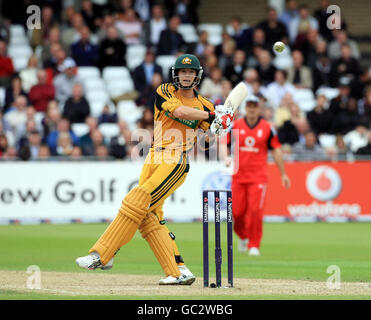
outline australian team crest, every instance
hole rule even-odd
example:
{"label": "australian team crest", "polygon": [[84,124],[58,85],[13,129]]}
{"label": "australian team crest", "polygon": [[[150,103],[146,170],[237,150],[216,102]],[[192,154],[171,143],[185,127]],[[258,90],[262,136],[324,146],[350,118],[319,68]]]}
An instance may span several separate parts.
{"label": "australian team crest", "polygon": [[192,62],[192,61],[189,57],[185,57],[182,61],[182,64],[191,64]]}

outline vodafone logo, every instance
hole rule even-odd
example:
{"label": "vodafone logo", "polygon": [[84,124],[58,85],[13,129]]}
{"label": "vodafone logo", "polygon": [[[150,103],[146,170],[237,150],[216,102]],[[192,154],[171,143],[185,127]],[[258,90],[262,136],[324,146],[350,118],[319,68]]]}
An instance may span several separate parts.
{"label": "vodafone logo", "polygon": [[320,201],[329,201],[335,199],[339,194],[342,188],[342,181],[340,176],[336,170],[328,166],[318,166],[311,170],[308,175],[306,181],[306,187],[311,196],[316,199]]}

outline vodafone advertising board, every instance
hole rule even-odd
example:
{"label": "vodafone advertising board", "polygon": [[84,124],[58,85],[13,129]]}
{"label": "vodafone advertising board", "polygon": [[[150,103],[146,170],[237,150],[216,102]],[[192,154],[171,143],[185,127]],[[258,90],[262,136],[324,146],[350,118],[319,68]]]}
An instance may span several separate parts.
{"label": "vodafone advertising board", "polygon": [[269,178],[265,213],[271,215],[276,215],[287,216],[295,218],[306,217],[345,217],[352,218],[362,215],[367,215],[371,214],[371,203],[370,199],[371,179],[371,162],[363,161],[355,162],[304,162],[286,163],[286,170],[292,182],[292,188],[289,190],[282,189],[278,170],[274,165],[270,164],[268,168]]}
{"label": "vodafone advertising board", "polygon": [[[142,167],[142,163],[123,162],[5,162],[0,165],[0,223],[8,223],[13,219],[21,219],[20,223],[38,223],[39,219],[49,219],[52,223],[60,219],[81,219],[86,222],[99,221],[99,219],[113,219],[126,193],[137,184]],[[324,218],[339,217],[368,219],[371,212],[371,162],[300,162],[286,163],[286,168],[292,182],[292,188],[287,190],[282,187],[279,171],[274,164],[268,164],[268,186],[265,201],[265,219],[272,218],[282,222],[286,219]],[[190,170],[185,183],[165,202],[164,209],[166,219],[177,221],[193,221],[202,217],[202,190],[221,189],[231,189],[231,175],[221,163],[191,163]],[[213,201],[210,193],[210,203],[209,218],[213,221]],[[221,197],[221,210],[224,215],[226,201]],[[26,221],[33,218],[32,222]]]}

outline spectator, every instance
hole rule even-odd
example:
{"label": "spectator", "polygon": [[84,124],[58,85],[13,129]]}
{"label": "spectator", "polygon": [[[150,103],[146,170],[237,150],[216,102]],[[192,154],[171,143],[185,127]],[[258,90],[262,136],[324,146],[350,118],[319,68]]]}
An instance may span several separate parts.
{"label": "spectator", "polygon": [[208,38],[208,33],[206,30],[202,30],[199,34],[199,39],[194,50],[195,55],[198,56],[204,56],[206,47],[209,45]]}
{"label": "spectator", "polygon": [[343,136],[344,142],[347,147],[351,152],[356,153],[358,149],[367,146],[369,139],[370,131],[369,133],[369,128],[364,124],[360,124]]}
{"label": "spectator", "polygon": [[291,119],[291,115],[292,105],[294,105],[295,104],[293,100],[292,96],[290,93],[286,93],[282,98],[280,103],[278,107],[275,111],[275,126],[280,127],[284,124],[284,122]]}
{"label": "spectator", "polygon": [[319,3],[319,8],[314,11],[314,17],[317,19],[319,27],[319,31],[322,37],[323,37],[329,42],[333,40],[333,35],[332,30],[328,28],[327,23],[328,25],[328,19],[331,15],[331,13],[327,13],[327,9],[330,5],[329,1],[327,0],[320,0]]}
{"label": "spectator", "polygon": [[54,14],[53,9],[51,6],[45,6],[42,8],[41,15],[41,25],[40,23],[41,28],[35,28],[32,30],[31,45],[34,50],[35,50],[37,46],[43,46],[46,42],[48,39],[50,31],[53,27],[57,27],[58,25],[54,18]]}
{"label": "spectator", "polygon": [[306,39],[306,36],[309,29],[313,29],[318,30],[318,21],[314,17],[310,16],[309,8],[304,4],[299,7],[299,16],[292,19],[289,25],[288,31],[290,43],[294,45],[296,41],[302,42],[302,38]]}
{"label": "spectator", "polygon": [[85,149],[89,149],[90,147],[88,146],[92,145],[92,140],[91,135],[92,137],[92,132],[98,129],[98,121],[95,117],[89,116],[88,116],[85,121],[85,122],[88,127],[89,131],[84,135],[80,137],[79,142],[79,146],[80,146],[83,153]]}
{"label": "spectator", "polygon": [[102,69],[107,66],[125,66],[126,64],[125,55],[126,57],[126,45],[118,36],[118,30],[112,26],[107,28],[107,37],[100,43],[99,50],[99,67]]}
{"label": "spectator", "polygon": [[292,84],[287,81],[287,72],[283,70],[277,70],[275,73],[275,81],[269,84],[266,88],[262,90],[262,94],[266,97],[273,108],[278,108],[280,104],[283,97],[288,93],[292,95],[295,93],[295,88]]}
{"label": "spectator", "polygon": [[358,149],[356,152],[357,155],[371,155],[371,134],[369,131],[368,136],[368,141],[367,145],[364,146],[359,148]]}
{"label": "spectator", "polygon": [[118,17],[115,24],[116,28],[121,31],[124,36],[125,45],[140,44],[142,29],[142,22],[138,19],[134,10],[129,8],[122,13],[118,13]]}
{"label": "spectator", "polygon": [[48,104],[45,114],[44,118],[42,119],[41,123],[43,130],[43,140],[44,144],[46,142],[46,138],[49,134],[51,132],[57,130],[57,126],[59,121],[61,118],[61,114],[56,100],[50,100]]}
{"label": "spectator", "polygon": [[[222,104],[224,104],[225,101],[232,89],[232,85],[230,81],[226,79],[225,79],[221,81],[222,87],[221,96],[214,100],[215,105]],[[235,115],[236,120],[237,119],[237,115]],[[238,111],[239,110],[235,111],[238,112]]]}
{"label": "spectator", "polygon": [[31,87],[37,84],[38,59],[37,56],[33,55],[29,58],[27,65],[27,67],[23,69],[19,72],[19,76],[21,80],[22,84],[22,88],[24,92],[28,94]]}
{"label": "spectator", "polygon": [[90,108],[89,104],[85,98],[82,85],[79,83],[74,83],[72,90],[72,96],[68,98],[64,105],[63,112],[63,117],[68,118],[71,124],[76,123],[83,123],[88,115],[90,114]]}
{"label": "spectator", "polygon": [[259,75],[259,78],[263,85],[265,86],[274,81],[276,69],[272,63],[272,57],[269,51],[267,50],[260,50],[257,57],[258,63],[259,63],[256,69]]}
{"label": "spectator", "polygon": [[285,10],[280,14],[278,20],[285,25],[287,31],[289,28],[291,21],[298,17],[299,15],[297,8],[298,7],[297,2],[296,0],[286,0],[285,6]]}
{"label": "spectator", "polygon": [[337,85],[337,80],[342,77],[348,77],[349,80],[352,81],[352,86],[355,86],[357,82],[361,71],[359,63],[357,60],[351,57],[351,49],[349,45],[345,44],[341,47],[341,57],[332,64],[331,77],[333,86]]}
{"label": "spectator", "polygon": [[[320,35],[319,36],[318,30],[313,29],[309,29],[307,32],[307,36],[299,46],[295,46],[294,50],[295,49],[301,51],[304,57],[304,64],[308,65],[309,67],[313,67],[317,58],[318,54],[326,54],[327,52],[326,47],[327,49],[327,44]],[[325,47],[326,48],[320,47],[323,42],[325,46]],[[317,44],[321,43],[320,45]]]}
{"label": "spectator", "polygon": [[265,33],[263,29],[259,28],[255,28],[253,32],[252,45],[248,47],[247,53],[249,56],[254,55],[254,48],[259,47],[268,51],[272,51],[274,49],[271,47],[269,47],[268,42],[267,44]]}
{"label": "spectator", "polygon": [[45,70],[42,69],[37,72],[38,83],[31,88],[29,94],[29,98],[31,103],[35,108],[37,112],[45,112],[47,108],[49,101],[55,98],[55,89],[53,85],[47,83],[47,75]]}
{"label": "spectator", "polygon": [[341,58],[341,50],[343,45],[348,45],[350,49],[350,56],[355,59],[358,60],[360,59],[360,52],[358,44],[353,40],[349,39],[348,36],[347,31],[342,29],[338,30],[335,29],[333,32],[335,38],[336,39],[329,43],[328,48],[328,54],[331,60],[336,60],[340,58]]}
{"label": "spectator", "polygon": [[98,58],[98,49],[96,45],[91,42],[90,37],[90,31],[88,27],[84,26],[80,29],[80,39],[76,42],[72,44],[71,49],[71,53],[72,57],[75,61],[78,66],[95,66],[97,62]]}
{"label": "spectator", "polygon": [[72,88],[76,83],[80,83],[80,79],[76,76],[75,71],[76,66],[75,61],[71,58],[66,58],[62,64],[61,68],[63,72],[54,78],[54,86],[56,89],[56,98],[59,103],[63,105],[72,94]]}
{"label": "spectator", "polygon": [[110,155],[114,157],[119,159],[123,159],[130,155],[128,147],[130,145],[131,141],[131,133],[126,122],[124,120],[120,120],[118,124],[119,126],[120,132],[118,136],[114,137],[111,139],[110,148]]}
{"label": "spectator", "polygon": [[252,87],[254,82],[259,80],[259,76],[257,71],[253,68],[249,68],[245,70],[243,74],[243,79],[244,83],[247,87],[249,92],[249,94],[253,92],[253,88]]}
{"label": "spectator", "polygon": [[150,20],[145,23],[143,28],[145,37],[145,42],[147,46],[151,46],[155,47],[157,46],[160,39],[160,36],[161,32],[167,28],[166,19],[165,19],[162,7],[158,4],[156,4],[152,6],[152,16]]}
{"label": "spectator", "polygon": [[217,68],[212,69],[210,73],[210,77],[205,78],[202,83],[200,87],[200,94],[213,101],[222,94],[222,82],[221,84],[223,73],[222,75],[222,71],[220,68],[216,67]]}
{"label": "spectator", "polygon": [[27,106],[27,100],[25,96],[21,95],[16,97],[12,108],[5,114],[3,118],[4,122],[4,129],[11,131],[14,136],[16,141],[18,141],[20,137],[24,134],[27,118],[27,114],[26,110]]}
{"label": "spectator", "polygon": [[322,95],[318,95],[316,101],[316,105],[314,109],[307,114],[307,118],[311,128],[317,135],[323,133],[327,133],[331,131],[332,115],[328,108],[328,102],[326,96]]}
{"label": "spectator", "polygon": [[0,134],[4,134],[6,136],[8,145],[12,147],[14,147],[16,144],[15,138],[11,131],[7,130],[4,129],[3,120],[2,122],[1,116],[1,112],[0,114]]}
{"label": "spectator", "polygon": [[331,68],[332,70],[331,62],[327,55],[323,54],[319,55],[312,70],[313,87],[313,91],[315,92],[321,87],[331,87]]}
{"label": "spectator", "polygon": [[190,23],[196,25],[200,22],[199,21],[197,10],[197,7],[200,1],[196,0],[165,0],[165,5],[169,12],[170,17],[171,16],[175,14],[180,16],[182,23]]}
{"label": "spectator", "polygon": [[9,110],[18,96],[23,96],[27,98],[27,94],[22,88],[22,82],[20,77],[16,75],[11,78],[11,83],[10,87],[6,88],[4,106],[2,111],[4,115]]}
{"label": "spectator", "polygon": [[84,20],[81,14],[76,12],[72,14],[72,17],[71,26],[68,27],[62,30],[61,41],[62,45],[66,48],[70,48],[72,44],[73,43],[77,41],[79,39],[81,30],[84,25]]}
{"label": "spectator", "polygon": [[[30,134],[35,131],[40,132],[38,127],[37,126],[36,121],[31,117],[29,115],[27,121],[26,119],[25,130],[21,137],[18,139],[16,147],[17,149],[18,150],[24,146],[29,144],[28,143],[28,142]],[[29,109],[30,110],[31,110],[30,106]]]}
{"label": "spectator", "polygon": [[152,81],[150,86],[146,86],[143,90],[140,96],[137,100],[137,104],[139,105],[143,105],[147,108],[153,111],[154,106],[156,98],[156,89],[163,83],[162,74],[160,73],[155,73],[152,78]]}
{"label": "spectator", "polygon": [[[61,118],[57,124],[57,128],[56,130],[49,133],[46,139],[46,143],[47,143],[50,149],[52,155],[60,155],[62,149],[62,151],[66,149],[67,150],[69,144],[74,145],[78,145],[79,143],[79,139],[71,129],[69,120],[65,118]],[[62,141],[58,141],[61,134],[63,134]],[[66,137],[66,134],[70,135],[69,136],[69,141]],[[57,151],[58,146],[63,148]],[[59,144],[62,143],[62,145]]]}
{"label": "spectator", "polygon": [[317,142],[317,138],[314,132],[313,131],[309,131],[305,133],[305,142],[303,143],[297,142],[299,143],[294,144],[292,150],[296,158],[300,160],[300,159],[323,160],[326,156],[325,152]]}
{"label": "spectator", "polygon": [[98,25],[98,21],[100,17],[100,12],[99,14],[100,9],[97,5],[90,0],[82,0],[81,3],[81,8],[80,12],[86,25],[87,25],[91,32],[95,33],[97,31]]}
{"label": "spectator", "polygon": [[32,130],[32,131],[28,133],[27,137],[19,151],[19,155],[26,155],[26,158],[22,159],[24,160],[30,160],[28,159],[34,160],[38,158],[39,156],[41,145],[41,137],[40,132],[36,130]]}
{"label": "spectator", "polygon": [[39,149],[38,158],[40,160],[46,160],[50,158],[51,154],[48,146],[44,144],[41,144]]}
{"label": "spectator", "polygon": [[310,127],[306,118],[304,117],[305,118],[300,118],[296,120],[292,120],[292,119],[289,120],[284,122],[283,126],[278,130],[278,135],[279,139],[282,144],[286,143],[292,145],[298,142],[303,143],[304,143],[305,139],[305,135],[310,129]]}
{"label": "spectator", "polygon": [[236,42],[231,38],[227,38],[221,45],[221,52],[219,58],[219,64],[220,68],[224,71],[229,64],[230,66],[233,62],[233,57],[236,50]]}
{"label": "spectator", "polygon": [[100,144],[102,145],[97,145],[95,149],[95,156],[98,157],[98,160],[107,160],[105,159],[109,156],[109,152],[108,149],[106,145]]}
{"label": "spectator", "polygon": [[95,156],[96,154],[96,148],[100,145],[104,144],[104,137],[100,130],[98,129],[94,129],[90,134],[90,138],[91,138],[90,142],[85,144],[81,146],[83,155],[88,156]]}
{"label": "spectator", "polygon": [[157,55],[175,55],[179,50],[183,50],[185,46],[185,42],[181,34],[177,31],[179,24],[180,26],[181,21],[179,16],[172,16],[169,20],[167,28],[161,32],[160,37],[157,48]]}
{"label": "spectator", "polygon": [[98,118],[98,122],[99,124],[104,123],[117,123],[118,119],[118,116],[116,112],[111,113],[110,108],[108,104],[106,104],[103,108],[101,115]]}
{"label": "spectator", "polygon": [[293,66],[288,69],[287,72],[287,78],[288,82],[292,83],[296,88],[307,88],[311,89],[313,85],[311,70],[306,66],[303,65],[304,61],[303,55],[301,51],[297,50],[294,50],[292,54],[293,62]]}
{"label": "spectator", "polygon": [[242,24],[241,18],[237,16],[236,16],[231,19],[231,24],[233,31],[232,37],[235,41],[237,48],[237,49],[246,51],[247,52],[249,47],[251,46],[252,40],[252,30],[249,28],[243,27]]}
{"label": "spectator", "polygon": [[78,146],[73,146],[72,150],[69,156],[70,156],[70,159],[79,160],[81,159],[83,155],[82,152],[81,148]]}
{"label": "spectator", "polygon": [[58,136],[56,151],[55,155],[58,156],[67,156],[71,155],[73,147],[71,138],[68,132],[60,132],[60,134]]}
{"label": "spectator", "polygon": [[4,133],[0,132],[0,158],[4,158],[9,147],[9,146],[8,142],[7,137]]}
{"label": "spectator", "polygon": [[14,68],[12,59],[7,55],[7,45],[5,41],[0,39],[0,86],[8,87],[10,83],[11,77],[15,70]]}
{"label": "spectator", "polygon": [[41,60],[43,61],[47,61],[51,59],[52,58],[52,54],[51,50],[53,45],[60,45],[65,51],[67,48],[62,46],[61,43],[61,32],[59,26],[54,26],[56,27],[51,28],[47,39],[42,46],[41,56]]}
{"label": "spectator", "polygon": [[357,102],[355,98],[350,97],[344,108],[341,108],[337,113],[333,119],[332,123],[332,127],[331,131],[336,134],[338,133],[345,134],[352,130],[361,123],[361,119],[358,110]]}
{"label": "spectator", "polygon": [[245,51],[241,50],[236,50],[233,57],[233,64],[228,65],[225,70],[224,72],[224,76],[229,80],[232,82],[232,86],[234,86],[238,83],[243,80],[243,72],[246,67],[245,63],[246,59]]}
{"label": "spectator", "polygon": [[358,103],[358,109],[361,116],[361,120],[365,123],[371,125],[371,86],[369,86],[365,88],[364,93],[364,97]]}
{"label": "spectator", "polygon": [[135,89],[141,93],[143,92],[143,91],[146,87],[151,85],[152,80],[154,73],[158,73],[162,74],[162,69],[159,65],[155,63],[155,54],[151,50],[147,50],[143,63],[134,69],[133,75],[133,79],[135,87]]}
{"label": "spectator", "polygon": [[343,135],[339,134],[337,135],[336,136],[335,147],[335,151],[337,156],[341,156],[343,157],[347,155],[349,151],[344,141],[344,139]]}
{"label": "spectator", "polygon": [[115,26],[115,22],[114,18],[112,14],[108,12],[105,12],[103,16],[103,19],[100,27],[96,33],[98,43],[101,43],[107,36],[108,30],[110,27],[114,27],[116,30],[118,34],[118,38],[122,39],[124,38],[123,34],[118,31]]}
{"label": "spectator", "polygon": [[283,23],[279,22],[277,12],[275,8],[271,7],[267,11],[267,18],[263,21],[258,24],[257,27],[263,30],[265,34],[266,43],[269,48],[272,48],[275,42],[279,41],[288,42],[288,35],[286,27]]}

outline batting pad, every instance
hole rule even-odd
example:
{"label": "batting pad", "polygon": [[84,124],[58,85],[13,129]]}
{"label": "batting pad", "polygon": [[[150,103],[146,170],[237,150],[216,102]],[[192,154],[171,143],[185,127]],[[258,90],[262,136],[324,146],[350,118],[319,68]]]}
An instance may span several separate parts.
{"label": "batting pad", "polygon": [[142,237],[147,241],[161,266],[166,276],[180,277],[180,272],[176,263],[174,253],[174,246],[172,238],[169,235],[168,229],[162,225],[160,223],[156,215],[150,212],[143,221],[139,227]]}
{"label": "batting pad", "polygon": [[126,196],[122,202],[122,205],[115,219],[111,223],[96,243],[89,251],[89,253],[94,252],[99,252],[101,263],[105,265],[114,255],[120,248],[131,240],[148,211],[149,206],[151,202],[151,195],[143,188],[139,186],[130,191]]}

